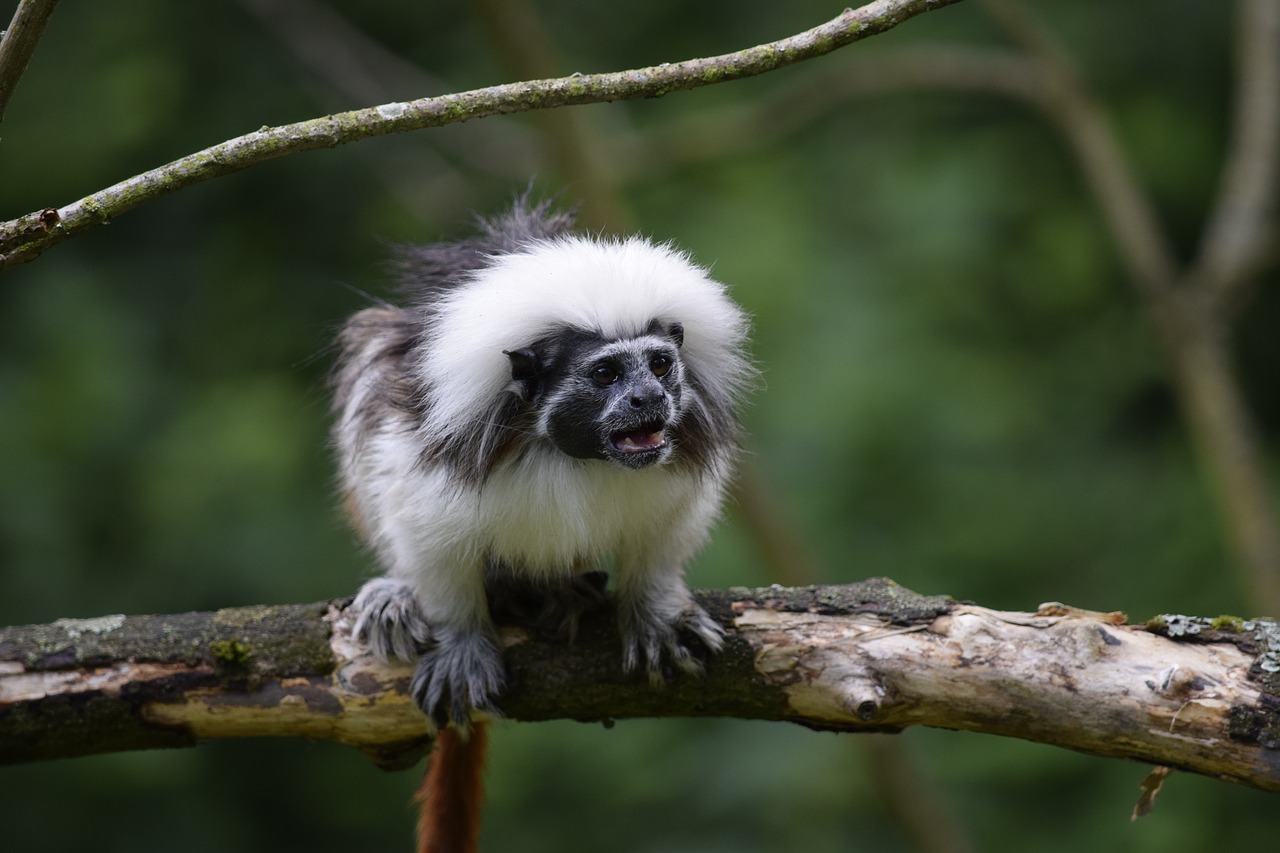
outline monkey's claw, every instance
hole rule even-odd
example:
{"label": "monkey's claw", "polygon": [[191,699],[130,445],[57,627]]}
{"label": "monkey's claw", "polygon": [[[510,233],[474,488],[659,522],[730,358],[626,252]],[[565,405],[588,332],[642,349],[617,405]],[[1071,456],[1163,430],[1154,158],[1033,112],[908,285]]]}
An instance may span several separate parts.
{"label": "monkey's claw", "polygon": [[403,581],[389,578],[376,578],[364,584],[350,608],[356,617],[352,633],[356,640],[366,646],[375,657],[386,664],[393,657],[407,662],[417,659],[420,649],[430,641],[431,633],[411,586]]}
{"label": "monkey's claw", "polygon": [[435,640],[419,658],[410,686],[412,696],[437,729],[451,723],[463,730],[469,730],[472,711],[481,711],[494,716],[500,715],[493,700],[505,684],[504,669],[496,639],[483,631],[454,632],[440,631]]}
{"label": "monkey's claw", "polygon": [[[720,651],[724,642],[724,630],[696,603],[690,602],[671,622],[660,621],[653,613],[633,613],[623,620],[623,667],[629,673],[643,665],[654,686],[662,686],[671,679],[666,663],[688,674],[701,675],[704,671],[703,658]],[[686,639],[694,641],[692,646]]]}

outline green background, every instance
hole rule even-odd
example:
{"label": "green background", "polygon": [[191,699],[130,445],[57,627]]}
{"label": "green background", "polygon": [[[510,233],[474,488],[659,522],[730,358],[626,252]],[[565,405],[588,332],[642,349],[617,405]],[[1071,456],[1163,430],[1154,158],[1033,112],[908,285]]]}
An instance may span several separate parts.
{"label": "green background", "polygon": [[[922,92],[841,98],[831,82],[856,72],[855,59],[914,46],[1008,47],[979,4],[961,3],[819,60],[763,77],[654,100],[577,108],[626,227],[678,243],[715,271],[752,315],[764,385],[748,412],[750,465],[796,544],[795,558],[824,583],[886,575],[911,588],[1023,611],[1049,600],[1129,614],[1251,612],[1149,325],[1063,139],[1024,106],[988,96]],[[373,568],[339,517],[326,438],[328,342],[343,317],[385,290],[387,241],[425,241],[463,234],[473,210],[495,211],[528,183],[573,202],[583,179],[551,164],[538,120],[520,117],[479,121],[286,158],[155,201],[0,277],[0,624],[322,599],[352,593]],[[535,851],[920,850],[874,784],[888,767],[913,773],[912,800],[939,826],[955,821],[957,850],[1146,851],[1271,848],[1280,830],[1275,797],[1193,776],[1174,775],[1150,818],[1128,821],[1146,767],[993,737],[916,729],[891,739],[814,733],[783,724],[671,720],[496,727],[484,849]],[[0,219],[63,203],[241,132],[338,110],[507,82],[513,75],[469,4],[345,0],[328,7],[416,71],[391,68],[372,89],[334,86],[250,12],[269,3],[61,2],[0,129]],[[0,849],[7,851],[144,851],[409,850],[414,773],[382,774],[356,752],[325,743],[246,741],[0,769]],[[1229,114],[1231,30],[1227,3],[1083,0],[1031,4],[1095,89],[1183,257],[1191,256],[1218,179]],[[560,72],[615,70],[731,51],[812,27],[840,12],[838,3],[535,2]],[[1235,340],[1239,369],[1273,464],[1280,417],[1280,302],[1271,274],[1242,313]],[[695,586],[764,585],[777,579],[757,555],[750,528],[732,508],[690,573]],[[754,120],[758,132],[736,131],[729,116]],[[315,14],[285,29],[310,32]]]}

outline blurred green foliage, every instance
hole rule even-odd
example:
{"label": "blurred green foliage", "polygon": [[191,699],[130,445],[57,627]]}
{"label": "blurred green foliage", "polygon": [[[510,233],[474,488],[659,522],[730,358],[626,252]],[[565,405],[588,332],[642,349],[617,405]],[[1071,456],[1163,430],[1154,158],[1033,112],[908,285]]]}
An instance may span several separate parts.
{"label": "blurred green foliage", "polygon": [[[838,101],[778,140],[731,139],[713,160],[687,160],[649,140],[726,107],[751,108],[779,86],[838,73],[855,55],[929,43],[1000,45],[1001,37],[975,4],[960,4],[806,66],[696,93],[581,109],[635,227],[660,239],[674,239],[729,283],[756,319],[755,351],[767,383],[749,412],[751,462],[828,583],[886,574],[909,587],[1021,610],[1050,599],[1142,617],[1164,611],[1250,613],[1147,324],[1079,175],[1055,133],[1019,106],[984,97],[921,93]],[[532,123],[522,118],[486,120],[267,163],[149,205],[3,275],[0,298],[0,624],[318,599],[352,593],[371,567],[338,516],[326,443],[328,340],[342,318],[382,290],[386,240],[432,240],[465,230],[471,210],[496,210],[532,177],[549,194],[574,178],[550,173]],[[497,727],[485,849],[533,851],[899,851],[913,848],[879,804],[858,739],[763,723],[673,720]],[[61,4],[7,114],[0,143],[0,219],[63,204],[137,172],[255,128],[365,104],[322,80],[249,11],[263,3],[189,4],[122,0]],[[0,850],[229,851],[408,849],[415,773],[382,775],[358,754],[330,744],[221,742],[194,749],[0,768]],[[1127,821],[1146,768],[1024,743],[935,731],[909,731],[897,739],[979,850],[1104,851],[1265,848],[1280,831],[1274,797],[1175,774],[1151,818]],[[1080,63],[1187,256],[1218,180],[1230,90],[1229,10],[1225,4],[1088,1],[1032,5]],[[806,0],[747,9],[735,2],[588,4],[535,0],[565,70],[613,70],[726,51],[784,36],[832,17],[839,7]],[[467,5],[342,0],[331,5],[369,36],[435,79],[437,92],[384,78],[386,101],[504,82],[503,67]],[[1280,415],[1280,298],[1266,281],[1240,322],[1237,357],[1273,460]],[[770,583],[741,520],[731,513],[690,573],[698,586]]]}

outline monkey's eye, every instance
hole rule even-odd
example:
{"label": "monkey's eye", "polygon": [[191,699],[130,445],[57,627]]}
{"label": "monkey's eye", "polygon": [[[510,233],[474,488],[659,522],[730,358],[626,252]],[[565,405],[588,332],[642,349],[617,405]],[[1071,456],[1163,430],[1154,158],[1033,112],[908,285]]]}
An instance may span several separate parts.
{"label": "monkey's eye", "polygon": [[613,367],[607,364],[599,364],[591,371],[591,377],[594,382],[601,386],[607,386],[616,382],[619,377],[618,371]]}
{"label": "monkey's eye", "polygon": [[670,370],[672,363],[672,359],[665,355],[656,355],[649,361],[649,366],[651,371],[655,376],[660,378],[666,375]]}

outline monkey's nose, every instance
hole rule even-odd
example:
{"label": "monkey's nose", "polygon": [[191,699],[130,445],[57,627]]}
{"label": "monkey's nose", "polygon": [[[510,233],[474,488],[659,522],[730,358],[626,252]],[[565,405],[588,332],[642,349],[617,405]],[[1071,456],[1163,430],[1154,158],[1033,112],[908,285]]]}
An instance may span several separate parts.
{"label": "monkey's nose", "polygon": [[662,387],[655,382],[649,382],[632,389],[629,399],[630,405],[634,408],[639,409],[656,404],[663,398],[664,393]]}

